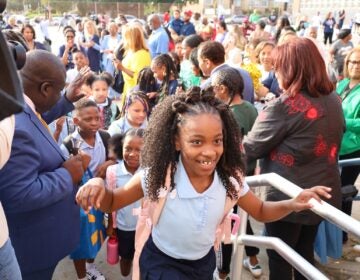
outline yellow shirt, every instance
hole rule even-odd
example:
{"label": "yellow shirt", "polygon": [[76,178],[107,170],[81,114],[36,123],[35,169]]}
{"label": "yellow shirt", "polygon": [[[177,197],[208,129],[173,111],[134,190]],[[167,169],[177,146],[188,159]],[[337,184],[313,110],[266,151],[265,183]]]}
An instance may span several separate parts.
{"label": "yellow shirt", "polygon": [[127,69],[128,69],[134,73],[133,77],[131,77],[124,72],[123,73],[124,83],[124,87],[122,97],[122,102],[121,104],[123,105],[126,99],[126,96],[131,89],[137,84],[137,80],[139,72],[144,68],[150,66],[151,62],[151,57],[149,51],[143,49],[135,52],[130,51],[127,53],[122,61],[123,66]]}

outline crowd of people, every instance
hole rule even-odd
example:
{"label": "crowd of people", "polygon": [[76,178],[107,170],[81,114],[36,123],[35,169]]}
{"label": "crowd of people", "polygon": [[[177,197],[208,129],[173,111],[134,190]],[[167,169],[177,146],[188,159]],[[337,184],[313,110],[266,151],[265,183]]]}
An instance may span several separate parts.
{"label": "crowd of people", "polygon": [[[0,207],[1,227],[10,229],[0,233],[0,279],[50,279],[59,261],[69,254],[73,261],[78,279],[106,279],[93,263],[107,235],[117,239],[121,279],[227,279],[230,272],[232,246],[228,239],[231,225],[228,214],[240,207],[256,219],[265,223],[265,234],[280,238],[308,261],[314,264],[314,244],[321,218],[310,212],[309,198],[322,199],[351,215],[351,203],[342,203],[341,186],[354,185],[360,170],[359,166],[344,167],[340,175],[337,159],[360,158],[360,47],[356,37],[360,31],[360,22],[355,21],[352,27],[345,25],[345,10],[335,19],[331,12],[322,18],[318,14],[310,20],[304,16],[295,27],[286,15],[280,16],[274,11],[267,17],[262,17],[256,10],[240,24],[227,25],[222,17],[212,20],[191,11],[174,10],[162,16],[155,14],[148,16],[146,25],[140,21],[127,22],[121,14],[115,20],[95,22],[91,17],[60,26],[64,43],[52,53],[50,35],[41,19],[21,27],[10,21],[3,33],[8,40],[16,41],[26,49],[26,64],[19,72],[22,81],[26,103],[23,112],[0,122],[1,155],[0,184]],[[291,199],[272,188],[267,189],[266,202],[257,198],[244,180],[244,176],[260,173],[275,172],[305,189],[298,197]],[[306,279],[273,250],[268,250],[270,279]],[[258,258],[259,248],[245,246],[246,256],[242,265],[257,278],[263,273]],[[221,258],[216,260],[214,248],[221,251]],[[246,233],[253,234],[249,220]],[[323,42],[317,37],[323,30]],[[338,39],[332,42],[334,31]]]}

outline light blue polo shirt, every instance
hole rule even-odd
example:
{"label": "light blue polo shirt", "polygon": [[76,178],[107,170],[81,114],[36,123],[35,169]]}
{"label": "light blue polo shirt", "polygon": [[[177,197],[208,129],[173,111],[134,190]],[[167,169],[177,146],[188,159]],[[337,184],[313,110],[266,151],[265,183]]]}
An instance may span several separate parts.
{"label": "light blue polo shirt", "polygon": [[152,31],[152,33],[149,38],[148,40],[148,44],[150,51],[151,57],[153,58],[161,54],[167,54],[169,50],[169,37],[165,30],[161,25],[158,29]]}
{"label": "light blue polo shirt", "polygon": [[[117,227],[121,230],[128,231],[134,231],[136,228],[137,220],[137,216],[133,216],[133,209],[141,206],[141,200],[138,201],[127,206],[121,209],[116,212],[116,223]],[[116,188],[121,188],[125,186],[125,184],[134,176],[126,168],[123,160],[119,160],[116,166]]]}
{"label": "light blue polo shirt", "polygon": [[[108,133],[112,136],[115,134],[122,134],[133,127],[128,121],[126,117],[126,116],[122,117],[120,119],[113,122],[111,124],[108,129]],[[140,128],[145,129],[147,125],[147,121],[145,118],[145,120],[140,127]]]}
{"label": "light blue polo shirt", "polygon": [[[155,244],[160,250],[169,256],[177,259],[196,260],[205,256],[214,245],[216,229],[222,218],[224,213],[226,194],[226,190],[221,181],[216,171],[215,172],[213,181],[208,189],[202,193],[197,193],[191,183],[181,160],[179,160],[174,179],[176,186],[174,190],[168,194],[166,202],[160,216],[158,223],[152,230],[152,237]],[[141,172],[143,192],[146,193],[145,179],[145,172]],[[241,191],[241,196],[245,195],[249,189],[245,184]]]}

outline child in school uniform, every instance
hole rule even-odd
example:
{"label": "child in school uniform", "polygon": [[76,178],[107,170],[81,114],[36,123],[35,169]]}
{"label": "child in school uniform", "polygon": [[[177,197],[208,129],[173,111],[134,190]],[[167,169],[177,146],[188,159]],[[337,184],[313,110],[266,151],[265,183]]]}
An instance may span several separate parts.
{"label": "child in school uniform", "polygon": [[[99,110],[95,102],[86,98],[83,98],[75,104],[75,108],[73,121],[77,128],[74,132],[66,138],[61,146],[62,153],[67,157],[71,154],[75,154],[80,150],[89,155],[91,160],[82,180],[82,185],[89,179],[102,173],[111,162],[106,160],[107,148],[107,140],[111,137],[104,131],[99,132],[100,124],[100,117]],[[103,280],[105,279],[101,272],[98,271],[94,264],[94,260],[105,238],[105,230],[103,222],[103,212],[99,210],[93,209],[90,213],[86,213],[80,208],[80,229],[81,233],[79,246],[69,255],[73,260],[75,268],[77,273],[78,279],[90,279]]]}
{"label": "child in school uniform", "polygon": [[[117,164],[108,167],[106,178],[107,187],[111,189],[121,188],[139,171],[140,161],[140,152],[143,145],[143,136],[144,130],[140,128],[131,128],[123,134],[116,134],[109,139],[109,149],[111,152],[117,159]],[[113,213],[113,227],[116,231],[116,235],[118,239],[118,247],[120,259],[120,269],[123,279],[130,279],[131,266],[135,251],[135,232],[137,221],[137,217],[133,215],[133,209],[141,207],[141,201],[139,200]]]}
{"label": "child in school uniform", "polygon": [[146,128],[148,115],[150,110],[149,105],[149,100],[145,93],[141,91],[134,91],[126,97],[126,100],[121,114],[121,118],[112,122],[108,130],[109,134],[113,136],[115,134],[120,134],[125,133],[128,129],[133,128]]}
{"label": "child in school uniform", "polygon": [[285,216],[294,211],[299,211],[310,208],[309,198],[319,199],[319,195],[329,199],[329,188],[317,186],[303,191],[297,198],[276,202],[262,201],[253,194],[244,180],[244,165],[240,149],[241,135],[235,120],[227,105],[215,98],[212,91],[202,91],[197,86],[189,90],[185,96],[181,94],[165,98],[154,110],[145,133],[144,144],[141,156],[141,165],[144,170],[134,176],[124,187],[112,191],[105,188],[102,179],[94,178],[77,192],[77,201],[87,211],[93,206],[108,211],[119,209],[144,197],[155,203],[164,203],[160,214],[142,250],[140,258],[140,271],[141,279],[212,279],[216,265],[214,248],[218,247],[220,239],[216,232],[224,217],[226,201],[232,200],[256,219],[262,221],[273,221]]}
{"label": "child in school uniform", "polygon": [[87,85],[90,86],[92,94],[91,99],[95,101],[100,111],[100,122],[101,128],[106,130],[110,125],[120,114],[119,108],[109,97],[109,88],[113,82],[113,78],[107,73],[105,72],[99,75],[91,75],[87,80]]}

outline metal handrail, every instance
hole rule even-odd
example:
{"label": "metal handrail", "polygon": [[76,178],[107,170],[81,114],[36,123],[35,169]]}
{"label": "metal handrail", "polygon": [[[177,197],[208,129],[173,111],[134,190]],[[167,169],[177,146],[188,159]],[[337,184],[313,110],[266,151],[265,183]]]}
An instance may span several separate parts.
{"label": "metal handrail", "polygon": [[360,165],[360,158],[353,158],[351,159],[347,159],[339,160],[338,163],[339,167],[343,167],[350,166]]}
{"label": "metal handrail", "polygon": [[[325,219],[336,225],[345,231],[353,234],[360,239],[360,222],[324,201],[320,203],[316,200],[312,198],[309,202],[314,206],[310,210],[314,212]],[[246,182],[251,186],[272,186],[286,194],[290,197],[296,197],[303,189],[284,178],[279,175],[275,173],[269,173],[265,174],[246,177]]]}
{"label": "metal handrail", "polygon": [[[240,279],[242,267],[241,262],[243,254],[243,250],[239,250],[237,246],[250,245],[260,247],[264,247],[269,249],[273,249],[282,256],[294,267],[308,279],[329,279],[298,254],[291,248],[288,245],[277,238],[260,236],[250,236],[245,234],[246,230],[246,225],[247,213],[241,210],[241,226],[239,230],[239,236],[235,240],[231,273],[234,280]],[[323,201],[320,203],[314,199],[311,199],[310,202],[313,206],[310,210],[327,220],[335,224],[344,230],[353,234],[358,237],[360,237],[360,222],[349,216],[327,203]],[[272,186],[286,194],[290,197],[296,197],[303,189],[275,173],[269,173],[260,175],[246,177],[246,181],[251,187],[260,186]]]}

